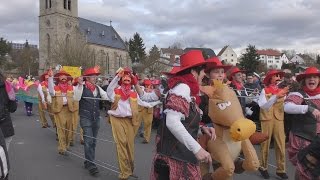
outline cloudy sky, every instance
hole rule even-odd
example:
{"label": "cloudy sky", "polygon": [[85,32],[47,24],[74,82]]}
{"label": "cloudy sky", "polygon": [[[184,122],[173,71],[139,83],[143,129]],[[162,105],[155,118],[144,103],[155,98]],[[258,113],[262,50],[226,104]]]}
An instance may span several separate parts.
{"label": "cloudy sky", "polygon": [[[308,51],[320,53],[320,0],[314,0],[197,0],[88,0],[79,0],[79,16],[88,19],[108,25],[111,19],[115,28],[122,37],[128,39],[136,32],[140,33],[148,49],[155,44],[159,47],[167,47],[171,45],[175,42],[181,43],[183,47],[208,47],[214,49],[217,54],[224,45],[231,45],[238,53],[250,43],[260,48],[294,49],[300,52]],[[0,5],[0,37],[3,37],[10,41],[19,42],[23,42],[27,39],[34,44],[38,44],[38,30],[39,0],[1,0]]]}

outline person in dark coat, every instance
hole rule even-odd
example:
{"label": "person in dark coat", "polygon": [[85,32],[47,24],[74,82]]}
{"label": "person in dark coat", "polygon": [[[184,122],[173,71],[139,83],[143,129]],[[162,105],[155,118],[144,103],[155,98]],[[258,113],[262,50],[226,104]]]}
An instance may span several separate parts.
{"label": "person in dark coat", "polygon": [[9,101],[9,97],[6,88],[7,85],[8,87],[8,83],[6,83],[6,80],[3,74],[0,71],[0,129],[2,130],[6,143],[8,149],[9,149],[9,145],[12,139],[12,137],[14,134],[14,130],[10,114],[8,105]]}

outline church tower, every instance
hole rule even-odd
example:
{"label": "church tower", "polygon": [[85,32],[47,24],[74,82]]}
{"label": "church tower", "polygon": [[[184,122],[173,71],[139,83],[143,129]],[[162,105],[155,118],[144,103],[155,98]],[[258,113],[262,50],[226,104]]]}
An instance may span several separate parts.
{"label": "church tower", "polygon": [[51,56],[54,48],[62,41],[66,41],[66,42],[72,38],[75,31],[79,26],[78,13],[78,0],[40,0],[39,30],[39,74],[46,70],[49,66],[53,67],[56,65],[54,60]]}

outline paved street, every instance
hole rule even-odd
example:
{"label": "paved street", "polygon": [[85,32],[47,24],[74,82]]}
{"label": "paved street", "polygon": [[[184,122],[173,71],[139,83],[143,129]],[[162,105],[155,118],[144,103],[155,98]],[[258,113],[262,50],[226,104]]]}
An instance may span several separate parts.
{"label": "paved street", "polygon": [[[99,177],[91,177],[83,166],[83,160],[79,157],[83,157],[83,147],[79,142],[79,137],[74,147],[70,148],[69,156],[62,156],[57,153],[57,142],[55,139],[55,133],[53,128],[42,129],[37,114],[37,107],[34,107],[34,113],[36,114],[28,118],[25,114],[22,103],[19,103],[19,108],[12,116],[16,134],[11,143],[9,151],[10,155],[11,169],[10,180],[103,180],[117,180],[117,175],[118,167],[116,159],[115,147],[113,143],[107,142],[112,140],[111,128],[105,121],[101,121],[101,126],[98,138],[105,141],[98,140],[96,158],[99,164],[104,166],[99,168],[101,172]],[[135,163],[136,169],[135,173],[143,180],[149,179],[152,156],[154,149],[154,142],[147,144],[141,144],[142,138],[136,138]],[[235,176],[234,180],[261,179],[258,173],[246,173],[244,174]],[[291,164],[287,162],[289,179],[293,179],[294,170]],[[270,168],[271,179],[276,179],[274,166]],[[272,149],[271,164],[274,164],[274,154]],[[153,134],[154,137],[155,130]]]}

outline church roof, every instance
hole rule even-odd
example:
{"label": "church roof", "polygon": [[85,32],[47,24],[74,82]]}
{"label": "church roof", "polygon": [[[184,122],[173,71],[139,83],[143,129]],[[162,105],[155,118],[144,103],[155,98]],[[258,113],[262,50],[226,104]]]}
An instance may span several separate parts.
{"label": "church roof", "polygon": [[112,47],[110,48],[115,48],[125,50],[127,49],[125,44],[124,42],[112,26],[109,26],[92,21],[82,18],[79,17],[79,27],[81,32],[83,32],[86,36],[88,44],[89,43],[105,46]]}

